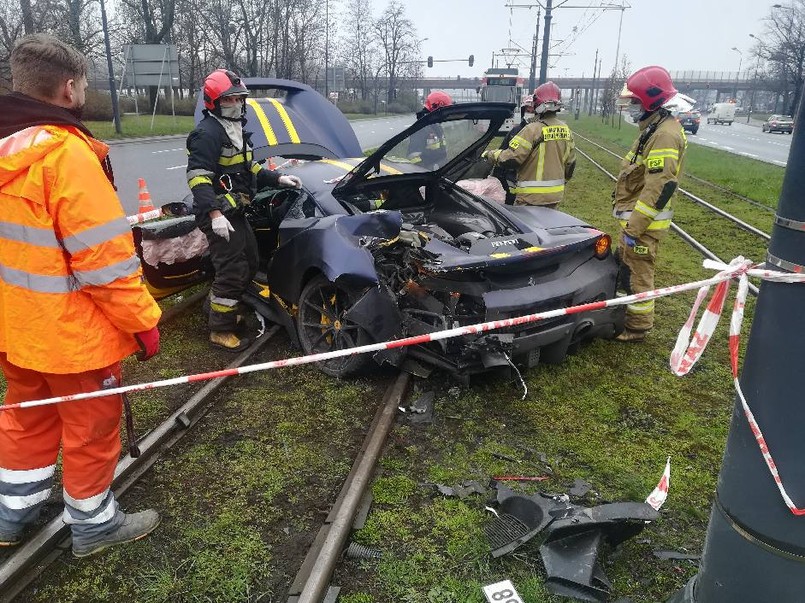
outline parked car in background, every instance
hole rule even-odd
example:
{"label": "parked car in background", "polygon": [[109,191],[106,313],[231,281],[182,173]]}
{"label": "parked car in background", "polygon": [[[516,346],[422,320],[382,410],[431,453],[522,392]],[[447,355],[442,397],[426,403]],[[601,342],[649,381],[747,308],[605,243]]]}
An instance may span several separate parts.
{"label": "parked car in background", "polygon": [[[282,172],[299,176],[304,184],[301,189],[263,189],[244,210],[256,236],[260,253],[258,272],[243,301],[263,316],[284,327],[305,354],[320,353],[613,298],[618,270],[608,235],[584,221],[557,210],[540,207],[503,205],[472,194],[455,183],[473,166],[515,106],[509,103],[460,103],[431,112],[364,158],[348,120],[318,93],[306,85],[286,80],[244,79],[252,94],[247,102],[247,125],[258,161],[276,157]],[[318,367],[330,376],[345,377],[373,362],[403,367],[408,359],[464,376],[514,364],[531,367],[539,362],[558,362],[588,339],[613,336],[623,329],[623,309],[609,308],[445,340],[322,361]],[[134,226],[134,237],[147,284],[156,297],[164,297],[210,277],[211,265],[203,246],[195,249],[192,243],[201,236],[184,202],[166,206],[174,218]],[[409,155],[409,142],[422,130],[437,126],[443,131],[448,155],[440,165],[424,166]]]}
{"label": "parked car in background", "polygon": [[683,111],[676,114],[677,119],[684,130],[689,132],[694,135],[696,134],[699,128],[701,119],[701,113],[697,110],[692,110],[688,111]]}
{"label": "parked car in background", "polygon": [[732,125],[735,118],[736,110],[736,103],[714,103],[712,110],[707,117],[707,124],[723,124]]}
{"label": "parked car in background", "polygon": [[794,123],[792,116],[784,115],[771,115],[761,126],[763,132],[778,132],[792,134]]}

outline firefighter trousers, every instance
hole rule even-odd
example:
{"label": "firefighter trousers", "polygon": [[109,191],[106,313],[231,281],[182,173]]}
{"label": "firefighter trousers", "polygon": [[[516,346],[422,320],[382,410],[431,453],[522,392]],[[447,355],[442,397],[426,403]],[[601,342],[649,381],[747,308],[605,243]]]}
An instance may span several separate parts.
{"label": "firefighter trousers", "polygon": [[243,212],[228,212],[226,216],[234,229],[228,241],[212,232],[211,219],[207,216],[197,224],[208,239],[210,256],[215,272],[210,294],[209,331],[235,331],[240,300],[257,271],[259,258],[256,238]]}
{"label": "firefighter trousers", "polygon": [[[80,544],[92,542],[120,525],[124,519],[110,487],[121,450],[119,428],[123,402],[118,395],[44,406],[0,411],[0,532],[15,533],[35,520],[52,489],[58,454],[61,445],[63,494],[65,506],[63,520],[71,526],[74,541]],[[9,404],[91,391],[119,386],[121,377],[120,362],[105,368],[74,374],[48,374],[19,367],[9,362],[5,353],[0,352],[0,365],[7,382],[5,403]]]}
{"label": "firefighter trousers", "polygon": [[[654,280],[656,259],[659,246],[659,240],[646,234],[636,239],[635,247],[629,247],[624,244],[622,230],[618,252],[620,267],[619,282],[622,289],[628,294],[635,294],[655,289]],[[634,331],[647,331],[653,328],[654,322],[654,300],[636,302],[628,305],[626,309],[625,328]]]}

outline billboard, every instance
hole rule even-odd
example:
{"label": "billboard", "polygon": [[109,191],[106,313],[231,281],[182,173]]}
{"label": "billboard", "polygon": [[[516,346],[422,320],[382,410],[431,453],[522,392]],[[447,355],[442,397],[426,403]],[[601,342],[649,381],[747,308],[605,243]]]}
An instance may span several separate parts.
{"label": "billboard", "polygon": [[124,73],[121,79],[121,87],[128,87],[132,88],[152,86],[166,87],[170,86],[175,87],[179,85],[179,71],[178,54],[175,45],[155,44],[132,44],[123,46],[125,61]]}

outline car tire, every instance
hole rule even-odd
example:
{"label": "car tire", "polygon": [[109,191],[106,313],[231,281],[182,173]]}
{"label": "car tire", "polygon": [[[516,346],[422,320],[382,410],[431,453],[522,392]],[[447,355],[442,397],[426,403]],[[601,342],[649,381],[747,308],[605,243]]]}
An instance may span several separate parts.
{"label": "car tire", "polygon": [[698,130],[698,128],[693,128],[695,129],[691,129],[690,132],[692,135],[696,135]]}
{"label": "car tire", "polygon": [[[344,314],[358,301],[361,292],[338,283],[332,283],[323,274],[319,274],[308,282],[303,289],[299,299],[296,323],[298,336],[303,352],[307,355],[357,347],[372,343],[370,336],[363,328],[345,319]],[[324,373],[337,378],[343,378],[353,375],[368,365],[372,356],[365,354],[355,354],[316,363],[318,367]]]}

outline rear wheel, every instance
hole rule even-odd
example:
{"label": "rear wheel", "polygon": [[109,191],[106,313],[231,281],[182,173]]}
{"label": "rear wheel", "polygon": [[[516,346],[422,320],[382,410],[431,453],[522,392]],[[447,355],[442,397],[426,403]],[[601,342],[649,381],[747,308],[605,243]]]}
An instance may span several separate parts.
{"label": "rear wheel", "polygon": [[[325,276],[320,274],[312,279],[304,288],[300,296],[297,320],[297,330],[301,346],[306,355],[354,348],[371,343],[370,335],[361,327],[345,318],[345,315],[359,299],[361,293],[349,287],[330,282]],[[355,354],[318,362],[318,366],[324,373],[339,378],[350,376],[366,366],[372,358],[366,354]]]}

